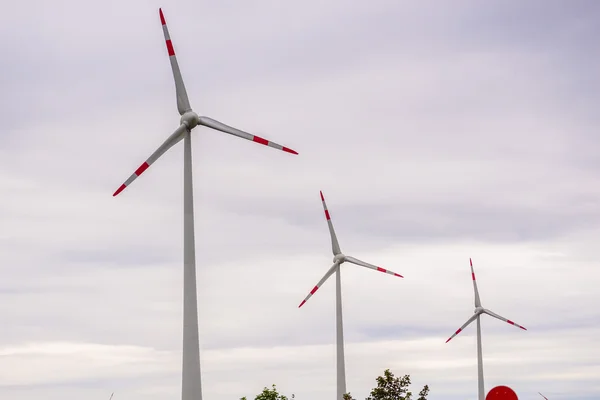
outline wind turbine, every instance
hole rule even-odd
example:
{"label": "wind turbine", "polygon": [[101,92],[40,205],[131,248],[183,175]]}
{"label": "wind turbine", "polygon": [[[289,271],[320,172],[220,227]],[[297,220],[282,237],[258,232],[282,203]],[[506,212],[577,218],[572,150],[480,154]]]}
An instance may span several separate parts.
{"label": "wind turbine", "polygon": [[290,153],[299,154],[293,150],[262,138],[231,127],[208,117],[199,116],[191,108],[178,64],[174,49],[162,10],[158,10],[175,83],[177,106],[181,118],[179,126],[166,140],[116,191],[113,196],[117,195],[127,187],[164,153],[180,141],[184,139],[184,275],[183,349],[182,372],[182,400],[202,400],[199,346],[195,254],[193,199],[192,161],[191,152],[191,130],[197,126],[201,125]]}
{"label": "wind turbine", "polygon": [[470,262],[474,292],[475,306],[474,315],[468,319],[466,323],[459,328],[446,342],[447,343],[475,320],[477,321],[477,347],[478,369],[478,400],[485,400],[484,380],[483,369],[482,346],[480,316],[483,314],[487,314],[495,318],[525,330],[525,328],[489,310],[482,307],[476,281],[472,260],[470,258]]}
{"label": "wind turbine", "polygon": [[114,392],[113,392],[110,397],[109,400],[113,400],[112,399],[114,395]]}
{"label": "wind turbine", "polygon": [[544,395],[539,392],[538,392],[540,395],[541,396],[546,400],[548,400],[548,398],[544,396]]}
{"label": "wind turbine", "polygon": [[343,400],[343,396],[346,392],[343,331],[342,310],[341,287],[340,267],[346,261],[354,264],[402,278],[402,276],[394,272],[376,266],[357,259],[353,257],[344,255],[341,251],[331,220],[329,212],[322,191],[320,193],[325,215],[327,221],[331,239],[333,255],[333,264],[327,272],[301,303],[298,308],[303,306],[308,300],[324,283],[334,272],[336,275],[336,334],[337,356],[337,400]]}

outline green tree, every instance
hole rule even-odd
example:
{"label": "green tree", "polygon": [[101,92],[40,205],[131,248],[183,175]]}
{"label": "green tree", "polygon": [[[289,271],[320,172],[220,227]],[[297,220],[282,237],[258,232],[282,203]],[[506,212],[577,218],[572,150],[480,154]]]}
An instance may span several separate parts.
{"label": "green tree", "polygon": [[356,400],[351,396],[350,392],[343,394],[343,400]]}
{"label": "green tree", "polygon": [[[393,373],[388,369],[386,369],[383,376],[379,376],[376,380],[378,386],[372,390],[369,397],[365,400],[412,400],[412,393],[407,389],[411,383],[410,379],[410,375],[405,375],[402,377],[395,377]],[[419,392],[419,396],[418,400],[426,400],[429,390],[427,385]]]}
{"label": "green tree", "polygon": [[[278,393],[277,389],[275,384],[273,384],[271,389],[265,387],[262,392],[255,397],[255,400],[288,400],[288,397],[284,395]],[[293,393],[290,400],[291,400],[295,399],[295,395]],[[240,399],[241,400],[248,400],[245,396]]]}

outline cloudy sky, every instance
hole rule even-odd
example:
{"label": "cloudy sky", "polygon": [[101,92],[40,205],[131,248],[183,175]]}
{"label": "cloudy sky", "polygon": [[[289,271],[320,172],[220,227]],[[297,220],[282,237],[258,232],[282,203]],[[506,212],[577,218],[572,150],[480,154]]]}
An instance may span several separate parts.
{"label": "cloudy sky", "polygon": [[0,313],[0,398],[15,400],[107,399],[114,390],[116,400],[163,400],[180,398],[182,311],[182,143],[167,153],[118,198],[111,194],[178,125],[174,86],[157,10],[164,9],[192,106],[197,112],[260,135],[299,151],[297,157],[203,128],[193,130],[199,304],[203,390],[206,400],[225,400],[254,395],[274,383],[286,394],[305,400],[328,400],[335,395],[335,283],[330,280],[302,309],[296,307],[332,263],[331,245],[318,194],[323,189],[343,252],[404,274],[404,280],[345,264],[342,271],[348,391],[363,400],[385,368],[413,377],[414,391],[429,383],[432,400],[477,398],[475,329],[473,325],[448,344],[443,343],[474,311],[468,260],[473,257],[484,306],[529,328],[526,332],[488,317],[482,319],[486,388],[509,384],[523,400],[539,398],[581,400],[600,397],[600,312],[598,236],[600,232],[599,50],[600,6],[596,1],[498,0],[328,2],[135,0],[128,1],[24,0],[4,4],[0,22]]}

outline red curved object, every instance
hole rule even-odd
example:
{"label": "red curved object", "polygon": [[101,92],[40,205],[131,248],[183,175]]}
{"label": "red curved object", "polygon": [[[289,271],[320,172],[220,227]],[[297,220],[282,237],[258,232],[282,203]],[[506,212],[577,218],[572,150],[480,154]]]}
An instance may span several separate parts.
{"label": "red curved object", "polygon": [[486,397],[486,400],[519,400],[516,394],[510,387],[504,386],[496,386],[489,391]]}

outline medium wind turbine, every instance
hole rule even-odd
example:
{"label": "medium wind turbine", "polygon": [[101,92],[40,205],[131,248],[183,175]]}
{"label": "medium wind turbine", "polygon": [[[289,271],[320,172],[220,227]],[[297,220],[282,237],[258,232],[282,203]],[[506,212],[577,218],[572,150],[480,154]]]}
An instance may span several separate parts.
{"label": "medium wind turbine", "polygon": [[333,255],[333,264],[323,277],[300,304],[299,308],[303,306],[308,300],[324,283],[333,273],[336,273],[336,334],[337,356],[337,400],[343,400],[343,396],[346,392],[343,331],[342,310],[341,287],[340,267],[346,261],[354,264],[402,278],[402,276],[394,272],[376,266],[357,259],[353,257],[344,255],[341,251],[331,220],[329,212],[322,191],[320,193],[325,215],[327,221],[331,239]]}
{"label": "medium wind turbine", "polygon": [[483,369],[482,346],[480,316],[483,314],[487,314],[495,318],[525,330],[525,328],[489,310],[482,307],[475,276],[472,260],[470,258],[470,263],[474,292],[475,308],[473,316],[467,320],[467,322],[456,331],[446,342],[447,343],[457,335],[476,319],[477,323],[477,347],[478,369],[478,400],[485,400],[484,380]]}
{"label": "medium wind turbine", "polygon": [[182,78],[162,9],[158,10],[175,83],[177,106],[181,118],[179,126],[166,140],[116,191],[113,196],[117,195],[128,186],[162,155],[180,141],[184,139],[184,275],[183,349],[182,372],[182,400],[202,400],[199,346],[195,252],[193,198],[192,160],[191,151],[191,130],[197,126],[201,125],[290,153],[299,154],[288,148],[229,126],[208,117],[199,116],[192,110]]}

